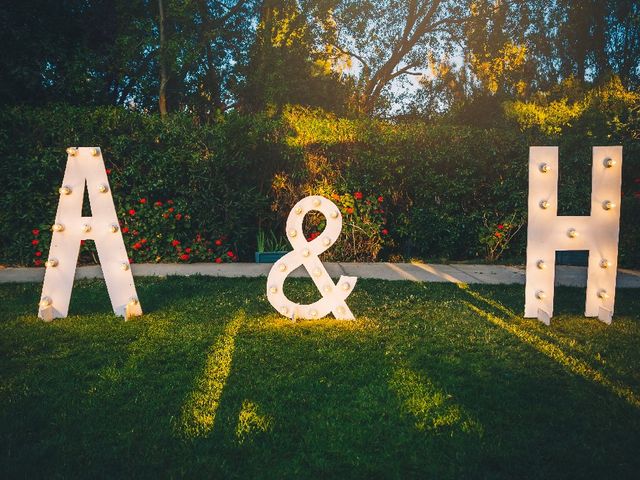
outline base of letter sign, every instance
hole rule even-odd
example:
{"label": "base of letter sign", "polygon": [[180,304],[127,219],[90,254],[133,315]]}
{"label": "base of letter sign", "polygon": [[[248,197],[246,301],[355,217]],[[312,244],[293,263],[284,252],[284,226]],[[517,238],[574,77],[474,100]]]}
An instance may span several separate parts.
{"label": "base of letter sign", "polygon": [[612,318],[613,312],[605,308],[601,307],[600,306],[598,313],[598,319],[604,323],[608,325],[610,325],[612,321]]}
{"label": "base of letter sign", "polygon": [[136,305],[130,304],[128,304],[125,309],[125,316],[124,314],[125,321],[127,321],[134,317],[137,317],[142,315],[142,311],[139,303],[134,304]]}
{"label": "base of letter sign", "polygon": [[542,309],[538,309],[537,316],[538,320],[548,326],[550,325],[551,316],[549,313]]}
{"label": "base of letter sign", "polygon": [[43,308],[41,307],[39,312],[39,316],[43,321],[47,322],[51,322],[54,318],[54,311],[52,306],[48,306]]}

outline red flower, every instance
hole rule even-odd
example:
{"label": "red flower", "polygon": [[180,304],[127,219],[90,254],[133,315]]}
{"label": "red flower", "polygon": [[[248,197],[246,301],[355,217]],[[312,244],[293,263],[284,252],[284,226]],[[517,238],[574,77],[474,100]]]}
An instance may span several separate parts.
{"label": "red flower", "polygon": [[128,209],[128,213],[132,216],[134,216],[136,212],[134,209],[130,209],[129,211]]}
{"label": "red flower", "polygon": [[139,201],[139,203],[144,204],[148,203],[147,202],[147,199],[145,198],[141,198]]}
{"label": "red flower", "polygon": [[496,227],[500,230],[502,230],[504,227],[504,225],[502,224],[500,224]]}
{"label": "red flower", "polygon": [[232,251],[228,251],[227,254],[227,256],[232,257],[234,256],[234,253]]}
{"label": "red flower", "polygon": [[136,236],[140,233],[136,230],[132,230],[134,231],[132,232],[134,236]]}
{"label": "red flower", "polygon": [[81,246],[84,246],[86,242],[84,241],[86,240],[81,240],[80,243]]}
{"label": "red flower", "polygon": [[42,252],[40,251],[36,251],[35,254],[36,257],[38,257],[42,256]]}
{"label": "red flower", "polygon": [[183,215],[179,213],[175,215],[176,220],[181,220],[182,216]]}
{"label": "red flower", "polygon": [[500,238],[502,237],[502,233],[498,232],[495,232],[495,237]]}
{"label": "red flower", "polygon": [[179,258],[184,261],[190,260],[188,259],[190,258],[188,254],[181,254]]}
{"label": "red flower", "polygon": [[142,244],[146,244],[147,243],[147,239],[141,239],[140,243]]}
{"label": "red flower", "polygon": [[40,240],[35,239],[33,240],[32,240],[31,244],[34,245],[38,245],[39,241]]}
{"label": "red flower", "polygon": [[349,214],[353,214],[354,210],[354,209],[350,207],[346,209],[346,213]]}
{"label": "red flower", "polygon": [[171,206],[168,210],[168,212],[173,212],[174,210],[173,206],[172,208]]}
{"label": "red flower", "polygon": [[332,198],[335,200],[340,200],[340,195],[339,195],[335,193],[333,195],[332,193]]}
{"label": "red flower", "polygon": [[180,241],[174,239],[173,241],[172,239],[171,245],[175,247],[179,245],[180,245]]}
{"label": "red flower", "polygon": [[129,258],[129,262],[130,264],[134,263],[134,259],[133,258]]}
{"label": "red flower", "polygon": [[123,232],[121,233],[127,233],[129,232],[129,228],[125,226],[126,227],[122,227],[121,231]]}
{"label": "red flower", "polygon": [[133,246],[134,251],[135,250],[140,250],[138,249],[142,248],[142,244],[140,242],[136,242]]}
{"label": "red flower", "polygon": [[379,196],[377,200],[378,200],[379,203],[382,203],[384,200],[383,196]]}
{"label": "red flower", "polygon": [[218,257],[215,259],[216,264],[217,263],[222,263],[222,258]]}
{"label": "red flower", "polygon": [[156,201],[154,204],[154,206],[159,207],[163,205],[164,204],[160,201]]}
{"label": "red flower", "polygon": [[192,249],[188,247],[186,249],[185,247],[185,252],[187,253],[191,253]]}
{"label": "red flower", "polygon": [[363,198],[363,194],[359,191],[354,193],[354,198],[357,200],[361,200]]}
{"label": "red flower", "polygon": [[202,238],[200,234],[199,232],[196,236],[196,242],[199,242],[203,239]]}
{"label": "red flower", "polygon": [[105,169],[105,170],[107,174],[111,174],[112,170],[108,168]]}
{"label": "red flower", "polygon": [[167,219],[169,216],[166,212],[164,215],[163,213],[163,218]]}
{"label": "red flower", "polygon": [[43,263],[41,259],[35,259],[34,262],[35,265],[38,266],[42,265],[42,263]]}
{"label": "red flower", "polygon": [[381,231],[382,235],[388,235],[389,232],[388,229],[384,228],[386,229],[382,229]]}
{"label": "red flower", "polygon": [[40,232],[39,229],[33,229],[32,232],[33,235],[35,236],[39,235]]}
{"label": "red flower", "polygon": [[167,202],[169,205],[173,205],[174,201],[173,203],[173,200],[167,200]]}
{"label": "red flower", "polygon": [[214,243],[215,243],[216,246],[221,246],[222,244],[222,240],[220,239],[216,239]]}

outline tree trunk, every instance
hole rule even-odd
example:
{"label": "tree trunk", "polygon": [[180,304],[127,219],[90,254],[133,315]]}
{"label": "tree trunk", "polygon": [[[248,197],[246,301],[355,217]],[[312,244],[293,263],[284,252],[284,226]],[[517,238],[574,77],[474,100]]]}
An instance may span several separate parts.
{"label": "tree trunk", "polygon": [[159,12],[159,24],[160,46],[160,76],[159,99],[159,109],[161,117],[166,117],[167,113],[167,98],[166,91],[169,78],[167,64],[166,38],[165,37],[165,16],[163,0],[158,0]]}

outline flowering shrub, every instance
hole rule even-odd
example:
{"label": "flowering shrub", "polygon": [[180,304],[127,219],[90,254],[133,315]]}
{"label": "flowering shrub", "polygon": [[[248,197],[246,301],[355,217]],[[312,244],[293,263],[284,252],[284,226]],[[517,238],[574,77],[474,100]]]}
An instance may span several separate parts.
{"label": "flowering shrub", "polygon": [[482,233],[480,239],[480,243],[484,245],[486,249],[486,259],[489,261],[496,261],[504,252],[513,238],[524,225],[524,221],[516,221],[516,215],[514,214],[506,221],[499,223],[490,223],[485,214],[484,219],[484,224],[485,228]]}
{"label": "flowering shrub", "polygon": [[158,200],[152,201],[146,198],[140,198],[137,203],[124,208],[118,213],[121,229],[130,258],[130,262],[191,262],[195,261],[219,263],[237,261],[238,257],[235,251],[231,248],[226,235],[215,236],[211,239],[206,237],[199,232],[194,235],[191,223],[191,217],[184,201],[169,199],[165,201]]}

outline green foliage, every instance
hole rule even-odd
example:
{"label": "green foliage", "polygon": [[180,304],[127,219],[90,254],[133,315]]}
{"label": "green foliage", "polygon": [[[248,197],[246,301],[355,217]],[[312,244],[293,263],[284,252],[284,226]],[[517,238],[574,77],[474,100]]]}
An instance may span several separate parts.
{"label": "green foliage", "polygon": [[[264,278],[136,278],[136,285],[145,315],[127,322],[113,315],[104,281],[77,281],[68,318],[46,323],[36,318],[40,284],[0,285],[0,462],[4,478],[184,478],[432,478],[436,479],[635,478],[640,468],[640,289],[619,289],[616,300],[616,320],[609,326],[583,316],[584,289],[560,287],[556,290],[556,316],[550,327],[512,313],[522,311],[523,285],[460,287],[455,285],[359,280],[348,302],[358,319],[350,323],[327,319],[294,323],[274,312],[264,296]],[[317,290],[310,279],[290,279],[284,289],[305,303],[316,299]]]}

